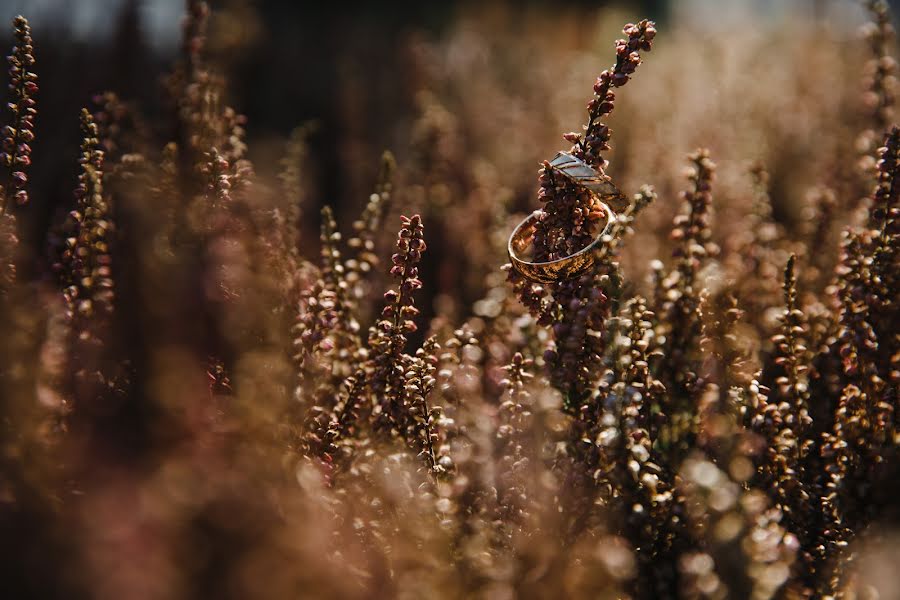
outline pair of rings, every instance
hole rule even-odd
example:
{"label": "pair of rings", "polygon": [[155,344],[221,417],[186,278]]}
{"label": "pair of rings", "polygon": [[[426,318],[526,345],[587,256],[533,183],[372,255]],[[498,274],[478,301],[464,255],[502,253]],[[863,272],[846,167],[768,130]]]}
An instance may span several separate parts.
{"label": "pair of rings", "polygon": [[513,230],[508,243],[508,253],[513,268],[524,277],[536,283],[554,283],[580,275],[592,266],[597,254],[596,249],[615,222],[616,215],[613,209],[622,210],[627,206],[627,199],[615,186],[608,177],[600,173],[572,154],[561,152],[549,163],[551,168],[579,186],[585,188],[598,197],[605,215],[606,222],[589,244],[572,254],[555,260],[543,262],[534,262],[526,258],[527,253],[533,242],[541,211],[535,211],[524,220]]}

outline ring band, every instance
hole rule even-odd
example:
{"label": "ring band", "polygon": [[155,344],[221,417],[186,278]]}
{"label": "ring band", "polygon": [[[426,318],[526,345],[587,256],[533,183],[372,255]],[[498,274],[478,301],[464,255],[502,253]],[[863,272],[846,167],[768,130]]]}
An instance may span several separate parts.
{"label": "ring band", "polygon": [[588,191],[598,200],[606,215],[607,222],[591,243],[577,252],[557,260],[542,262],[531,262],[521,258],[533,241],[537,224],[541,214],[540,210],[534,212],[517,226],[511,234],[508,245],[508,254],[513,268],[522,275],[531,281],[548,284],[575,277],[584,272],[593,265],[596,255],[595,248],[609,231],[617,217],[609,205],[618,210],[624,209],[628,203],[626,197],[617,189],[608,176],[598,171],[571,153],[559,152],[548,165],[550,169],[559,173],[575,185]]}
{"label": "ring band", "polygon": [[536,228],[541,212],[540,210],[533,212],[514,229],[508,243],[508,254],[513,268],[526,278],[532,281],[542,283],[554,283],[580,275],[593,265],[596,255],[595,249],[609,231],[615,221],[615,215],[608,205],[600,203],[606,215],[607,221],[603,228],[588,245],[573,254],[556,260],[543,262],[532,262],[521,258],[533,242]]}

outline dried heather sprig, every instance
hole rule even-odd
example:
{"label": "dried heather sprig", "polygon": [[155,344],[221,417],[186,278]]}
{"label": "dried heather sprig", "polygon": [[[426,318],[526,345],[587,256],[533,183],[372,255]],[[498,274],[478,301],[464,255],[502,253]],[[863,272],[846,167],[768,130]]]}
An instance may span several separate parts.
{"label": "dried heather sprig", "polygon": [[231,192],[232,184],[229,172],[230,166],[228,161],[216,148],[212,148],[206,155],[207,159],[204,166],[204,173],[206,177],[206,197],[209,203],[209,207],[214,210],[220,209],[229,206],[232,201]]}
{"label": "dried heather sprig", "polygon": [[621,524],[621,531],[634,547],[641,575],[633,583],[637,597],[665,596],[660,587],[674,582],[678,552],[676,548],[684,544],[683,501],[676,492],[673,465],[657,443],[659,427],[665,422],[663,399],[666,391],[662,383],[655,379],[649,368],[654,316],[647,308],[645,301],[639,296],[627,302],[621,317],[622,332],[615,337],[619,364],[613,367],[620,379],[607,388],[606,395],[602,400],[602,411],[594,437],[596,446],[602,457],[594,476],[598,483],[611,486],[610,502]]}
{"label": "dried heather sprig", "polygon": [[378,425],[382,427],[393,427],[400,433],[404,432],[409,415],[401,403],[403,370],[401,360],[408,334],[418,329],[412,319],[420,313],[414,304],[413,293],[423,285],[418,276],[418,265],[426,248],[421,217],[415,214],[412,218],[401,217],[402,224],[396,245],[398,251],[392,257],[391,275],[398,281],[398,287],[385,293],[386,304],[378,321],[370,331],[370,343],[373,365],[373,372],[369,383],[375,401],[375,414]]}
{"label": "dried heather sprig", "polygon": [[[578,251],[592,241],[596,224],[604,215],[597,198],[585,188],[578,187],[566,178],[555,174],[548,161],[544,161],[539,177],[540,183],[539,200],[544,203],[535,232],[534,247],[534,261],[554,260]],[[656,32],[654,23],[643,19],[638,25],[628,24],[623,30],[629,39],[616,41],[617,63],[610,69],[603,71],[594,86],[594,98],[588,103],[589,119],[583,135],[575,132],[565,134],[564,138],[573,144],[572,153],[602,172],[607,163],[600,154],[609,149],[610,128],[599,121],[613,110],[615,95],[610,88],[624,86],[640,62],[640,51],[649,51]]]}
{"label": "dried heather sprig", "polygon": [[573,144],[572,153],[601,171],[606,168],[606,162],[602,157],[601,153],[609,149],[609,141],[612,130],[600,120],[610,114],[614,108],[615,94],[610,89],[621,87],[627,83],[641,61],[640,52],[650,52],[656,32],[655,25],[652,21],[642,20],[637,25],[629,23],[622,29],[627,39],[616,40],[616,62],[611,68],[603,71],[594,83],[594,96],[588,104],[589,119],[583,134],[569,133],[563,137]]}
{"label": "dried heather sprig", "polygon": [[339,246],[341,235],[337,230],[337,226],[331,206],[325,205],[321,211],[321,231],[320,235],[321,247],[321,274],[327,288],[339,296],[345,295],[347,286],[344,275],[344,267]]}
{"label": "dried heather sprig", "polygon": [[81,171],[76,192],[76,209],[70,212],[67,227],[69,234],[57,269],[62,271],[62,276],[65,286],[64,295],[73,315],[89,317],[96,311],[108,312],[112,311],[113,287],[109,247],[112,225],[109,216],[109,208],[104,194],[102,180],[104,153],[99,149],[98,130],[88,109],[82,109],[81,124],[83,138],[80,157]]}
{"label": "dried heather sprig", "polygon": [[656,374],[669,392],[667,413],[669,418],[667,438],[668,442],[686,442],[688,433],[694,429],[696,395],[702,388],[697,379],[702,366],[699,354],[699,343],[701,331],[700,296],[696,278],[706,260],[717,253],[718,248],[712,243],[710,221],[711,189],[715,166],[704,148],[688,156],[693,165],[687,176],[693,185],[691,190],[681,193],[687,210],[675,217],[671,237],[675,242],[673,255],[676,265],[660,283],[655,295],[662,304],[653,308],[660,318],[656,326],[656,338],[661,344],[659,349],[665,357]]}
{"label": "dried heather sprig", "polygon": [[13,200],[20,206],[28,201],[28,193],[26,187],[28,180],[26,172],[31,162],[31,149],[30,144],[34,138],[34,119],[37,112],[34,97],[38,90],[36,74],[31,70],[35,64],[30,27],[25,17],[19,16],[13,20],[15,40],[12,54],[8,57],[10,82],[8,86],[11,96],[7,105],[11,114],[10,124],[4,128],[3,139],[3,151],[0,155],[0,162],[7,171],[6,180],[3,185],[2,202],[0,206],[0,213],[5,212]]}
{"label": "dried heather sprig", "polygon": [[224,79],[211,71],[205,64],[203,54],[209,15],[209,5],[203,0],[186,0],[186,15],[183,30],[183,44],[181,61],[169,82],[170,91],[176,105],[178,120],[178,143],[181,151],[183,183],[191,194],[196,173],[203,170],[206,164],[206,154],[210,148],[217,148],[230,167],[231,183],[235,190],[241,189],[249,180],[253,172],[252,165],[245,157],[247,148],[244,141],[246,118],[225,104]]}
{"label": "dried heather sprig", "polygon": [[717,254],[718,248],[711,240],[710,208],[712,201],[711,188],[716,166],[709,157],[709,151],[702,148],[687,157],[693,165],[687,177],[693,185],[693,189],[682,193],[682,197],[688,207],[687,214],[681,214],[675,218],[671,236],[676,245],[672,255],[677,261],[677,270],[679,274],[678,287],[683,294],[692,295],[696,276],[704,260]]}
{"label": "dried heather sprig", "polygon": [[[837,352],[841,359],[847,386],[858,387],[867,405],[868,417],[866,421],[872,441],[880,444],[891,438],[891,424],[895,411],[896,389],[887,381],[896,382],[897,341],[895,331],[888,331],[883,341],[873,325],[872,305],[871,282],[871,259],[868,254],[867,239],[863,234],[849,234],[845,240],[839,274],[840,280],[838,294],[841,304],[840,323],[841,327],[837,340]],[[889,353],[885,358],[879,350],[881,342]]]}
{"label": "dried heather sprig", "polygon": [[516,352],[505,369],[507,376],[501,383],[503,390],[502,400],[498,412],[497,443],[496,450],[500,468],[498,476],[498,501],[503,517],[503,521],[509,525],[520,523],[524,516],[527,493],[526,477],[529,466],[528,429],[531,419],[532,394],[526,389],[533,378],[533,361],[524,357],[521,352]]}
{"label": "dried heather sprig", "polygon": [[329,334],[337,326],[338,314],[336,309],[337,301],[334,292],[326,289],[321,281],[302,293],[293,330],[294,336],[293,344],[295,349],[294,359],[301,374],[308,369],[308,360],[318,354],[333,351],[334,343]]}
{"label": "dried heather sprig", "polygon": [[365,385],[365,373],[361,370],[343,382],[343,389],[331,412],[314,415],[303,441],[307,455],[311,457],[317,456],[336,469],[340,468],[350,456],[352,449],[347,445],[352,429],[359,419],[358,411]]}
{"label": "dried heather sprig", "polygon": [[[784,271],[784,286],[785,312],[782,318],[781,333],[773,337],[772,341],[776,348],[775,364],[783,368],[784,374],[776,379],[780,397],[787,401],[789,406],[788,413],[783,416],[784,423],[793,429],[793,435],[801,440],[811,424],[809,413],[809,396],[807,375],[810,358],[803,339],[808,333],[808,328],[803,311],[797,307],[797,282],[794,270],[796,257],[792,254]],[[793,450],[803,456],[808,448],[798,447]]]}
{"label": "dried heather sprig", "polygon": [[604,322],[619,299],[622,277],[616,259],[625,235],[629,232],[634,219],[656,197],[651,187],[645,186],[605,236],[597,255],[595,268],[583,276],[551,285],[552,300],[544,299],[544,287],[530,284],[511,272],[509,279],[521,300],[542,325],[551,325],[555,343],[544,355],[551,383],[563,393],[567,408],[573,409],[581,404],[593,390],[600,374],[593,367],[605,353]]}
{"label": "dried heather sprig", "polygon": [[836,252],[824,251],[835,246],[833,236],[838,204],[835,190],[825,187],[815,189],[809,194],[806,210],[808,217],[805,221],[808,227],[806,247],[815,250],[806,257],[806,265],[802,278],[809,288],[818,291],[822,289],[826,283],[826,278],[832,276],[837,258]]}
{"label": "dried heather sprig", "polygon": [[700,149],[688,157],[692,165],[687,177],[693,185],[693,189],[680,193],[687,210],[675,217],[670,237],[675,243],[672,255],[677,265],[662,282],[665,300],[668,307],[667,314],[678,308],[690,310],[697,305],[699,300],[698,291],[694,289],[695,280],[704,260],[715,255],[718,249],[711,241],[710,211],[711,201],[711,185],[714,176],[715,164],[711,161],[707,150]]}
{"label": "dried heather sprig", "polygon": [[[875,297],[875,312],[886,315],[890,313],[896,315],[898,303],[896,293],[900,285],[900,274],[897,269],[900,264],[900,194],[900,127],[895,126],[885,136],[884,146],[879,149],[878,180],[869,214],[868,227],[875,239],[872,254],[871,280],[872,292]],[[890,336],[888,327],[879,327],[881,337]]]}
{"label": "dried heather sprig", "polygon": [[441,417],[440,407],[430,406],[429,399],[435,386],[434,374],[438,360],[437,352],[440,348],[435,337],[430,336],[412,359],[406,372],[404,390],[406,404],[410,413],[410,422],[406,435],[407,441],[417,452],[419,457],[423,458],[430,472],[436,476],[443,474],[446,470],[438,461],[438,448],[440,438],[437,428],[437,422]]}
{"label": "dried heather sprig", "polygon": [[544,359],[548,368],[550,381],[563,394],[566,407],[572,409],[580,405],[592,391],[593,385],[600,376],[594,367],[604,355],[605,341],[602,335],[604,323],[610,312],[610,303],[607,295],[610,291],[612,278],[607,274],[590,273],[584,276],[559,283],[553,299],[558,302],[563,313],[552,326],[555,345],[545,352]]}

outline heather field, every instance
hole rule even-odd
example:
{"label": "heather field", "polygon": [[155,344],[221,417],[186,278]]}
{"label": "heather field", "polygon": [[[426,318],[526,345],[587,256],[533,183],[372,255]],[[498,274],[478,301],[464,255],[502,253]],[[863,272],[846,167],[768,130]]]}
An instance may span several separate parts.
{"label": "heather field", "polygon": [[897,41],[889,5],[881,0],[794,2],[730,16],[687,2],[616,6],[465,1],[392,19],[398,7],[324,19],[327,10],[293,3],[280,21],[265,2],[187,0],[170,47],[139,20],[155,2],[125,2],[110,43],[81,38],[44,19],[13,18],[10,27],[0,160],[0,597],[79,600],[289,599],[895,599],[900,598],[900,127],[897,123]]}

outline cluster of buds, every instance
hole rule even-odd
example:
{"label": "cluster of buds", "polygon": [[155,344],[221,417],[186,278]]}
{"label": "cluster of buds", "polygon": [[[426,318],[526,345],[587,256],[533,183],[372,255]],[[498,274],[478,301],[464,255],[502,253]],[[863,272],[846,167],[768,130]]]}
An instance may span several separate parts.
{"label": "cluster of buds", "polygon": [[187,151],[184,158],[186,167],[202,171],[205,164],[205,154],[210,147],[218,148],[230,167],[231,185],[236,190],[243,189],[252,175],[252,165],[246,158],[245,127],[247,118],[225,104],[225,79],[210,70],[204,62],[204,53],[210,10],[207,2],[200,0],[187,0],[183,27],[182,58],[180,67],[170,79],[169,86],[177,105],[180,122],[180,134],[179,145]]}
{"label": "cluster of buds", "polygon": [[511,264],[507,263],[501,268],[507,272],[507,281],[511,284],[513,291],[519,300],[532,316],[536,318],[539,324],[547,326],[551,322],[549,313],[546,310],[548,303],[544,286],[535,284],[523,276],[514,269]]}
{"label": "cluster of buds", "polygon": [[566,406],[573,408],[579,406],[590,393],[596,378],[595,364],[602,359],[605,343],[602,334],[604,323],[609,312],[609,300],[603,290],[608,287],[605,274],[589,273],[579,278],[561,282],[554,294],[556,301],[560,302],[566,315],[552,325],[555,346],[545,352],[544,358],[550,372],[551,383],[563,393]]}
{"label": "cluster of buds", "polygon": [[342,237],[338,229],[331,207],[326,205],[321,212],[322,221],[320,234],[321,248],[321,276],[326,290],[334,301],[334,308],[337,315],[333,337],[338,350],[337,361],[345,367],[345,375],[350,374],[346,369],[351,355],[360,345],[359,333],[360,325],[349,309],[349,287],[346,277],[346,268],[342,258],[339,245]]}
{"label": "cluster of buds", "polygon": [[[337,403],[328,411],[321,410],[314,416],[303,441],[308,455],[318,457],[333,470],[340,467],[350,451],[343,442],[347,440],[352,428],[359,418],[358,410],[365,384],[365,373],[361,370],[346,378],[343,384],[344,391],[340,393]],[[313,406],[310,411],[315,411],[321,407]]]}
{"label": "cluster of buds", "polygon": [[231,202],[231,191],[232,187],[229,161],[214,148],[207,153],[207,159],[203,167],[203,172],[206,177],[205,192],[210,205],[215,208],[228,206]]}
{"label": "cluster of buds", "polygon": [[327,205],[321,209],[321,224],[320,235],[321,249],[322,277],[327,287],[340,297],[344,295],[347,287],[344,276],[344,267],[339,246],[341,235],[337,228],[337,224],[331,207]]}
{"label": "cluster of buds", "polygon": [[[811,424],[812,420],[809,414],[809,396],[807,376],[809,357],[801,336],[806,335],[808,329],[803,311],[797,307],[797,283],[794,270],[796,257],[792,255],[789,260],[784,273],[784,295],[786,307],[782,320],[781,333],[773,337],[772,341],[776,348],[775,363],[784,369],[784,374],[776,379],[779,395],[787,401],[789,408],[783,416],[784,423],[793,429],[792,436],[802,436]],[[794,451],[804,452],[804,448],[793,448]]]}
{"label": "cluster of buds", "polygon": [[62,272],[63,280],[68,284],[64,292],[67,303],[76,314],[91,316],[96,309],[112,310],[113,288],[109,242],[112,226],[102,183],[104,155],[99,146],[97,127],[89,111],[83,108],[81,115],[81,125],[83,138],[80,157],[81,171],[75,194],[77,203],[76,209],[70,212],[68,228],[71,234],[66,240],[60,263],[54,266]]}
{"label": "cluster of buds", "polygon": [[900,188],[897,184],[897,180],[900,175],[900,127],[894,126],[885,136],[884,146],[879,150],[878,179],[869,216],[870,235],[874,237],[872,291],[875,297],[871,299],[876,306],[889,305],[896,307],[897,302],[890,290],[896,290],[900,282],[897,266],[897,262],[900,257],[900,203]]}
{"label": "cluster of buds", "polygon": [[447,470],[438,460],[438,451],[440,437],[437,428],[437,422],[441,419],[442,411],[439,406],[429,406],[428,400],[435,386],[434,374],[438,361],[437,352],[440,348],[434,336],[430,336],[417,352],[406,372],[404,386],[405,403],[409,410],[410,420],[406,435],[407,442],[417,451],[419,457],[423,458],[430,472],[436,475],[444,474]]}
{"label": "cluster of buds", "polygon": [[404,334],[416,331],[416,325],[411,319],[418,315],[419,311],[415,308],[412,293],[423,285],[418,276],[418,265],[426,248],[423,233],[424,229],[420,215],[415,215],[411,218],[401,217],[402,224],[396,245],[398,252],[392,255],[392,267],[390,272],[399,282],[398,290],[390,290],[384,296],[387,303],[382,312],[382,320],[379,326],[384,330]]}
{"label": "cluster of buds", "polygon": [[414,332],[417,328],[413,320],[419,313],[414,304],[413,292],[421,288],[422,283],[418,276],[418,265],[426,248],[423,233],[424,229],[420,215],[409,217],[401,216],[402,224],[396,244],[397,251],[392,257],[391,275],[398,281],[398,289],[392,289],[384,294],[386,304],[370,335],[370,345],[373,351],[374,370],[370,384],[375,396],[379,420],[385,425],[389,424],[402,433],[407,416],[400,401],[403,372],[401,361],[407,334]]}
{"label": "cluster of buds", "polygon": [[35,61],[30,30],[27,20],[20,16],[14,19],[15,41],[12,54],[8,57],[9,67],[9,89],[11,96],[8,106],[11,113],[11,124],[6,126],[3,133],[3,150],[0,154],[0,163],[9,171],[9,178],[0,210],[6,210],[12,197],[18,205],[25,204],[28,200],[28,193],[26,189],[28,178],[26,171],[31,162],[31,149],[30,144],[34,138],[34,120],[36,113],[34,96],[38,90],[36,74],[31,71]]}
{"label": "cluster of buds", "polygon": [[606,216],[596,196],[586,188],[578,186],[554,171],[549,162],[544,161],[539,176],[540,185],[539,198],[543,205],[535,231],[534,246],[534,261],[556,260],[572,254],[580,250],[590,243],[596,233],[595,225]]}
{"label": "cluster of buds", "polygon": [[601,153],[609,150],[610,128],[599,120],[611,113],[614,108],[615,94],[611,89],[625,86],[641,61],[640,52],[651,50],[653,40],[656,34],[655,24],[651,21],[643,20],[636,24],[627,24],[622,31],[628,38],[616,41],[616,62],[611,68],[603,71],[594,83],[594,96],[588,104],[589,118],[584,134],[573,132],[565,134],[564,138],[573,144],[572,153],[591,165],[601,170],[606,167],[606,162],[602,157]]}
{"label": "cluster of buds", "polygon": [[503,392],[502,400],[498,412],[499,425],[497,429],[498,445],[497,450],[501,460],[498,476],[498,498],[500,509],[506,518],[518,523],[523,518],[527,496],[527,479],[529,466],[529,453],[527,433],[532,421],[532,396],[527,388],[533,378],[533,361],[524,357],[522,353],[516,352],[512,357],[510,363],[504,367],[507,376],[500,382]]}
{"label": "cluster of buds", "polygon": [[317,282],[313,287],[302,294],[296,321],[293,328],[294,334],[295,360],[298,366],[303,369],[309,358],[321,353],[330,352],[334,346],[333,340],[329,337],[329,333],[335,328],[338,320],[337,300],[333,292],[327,290],[321,282]]}
{"label": "cluster of buds", "polygon": [[627,236],[633,233],[633,224],[638,215],[647,207],[657,199],[657,193],[651,185],[643,185],[639,191],[633,197],[629,204],[616,218],[612,225],[604,235],[602,246],[598,250],[597,259],[607,262],[615,261],[617,259],[623,243]]}
{"label": "cluster of buds", "polygon": [[596,401],[582,406],[580,420],[592,424],[584,438],[591,461],[587,463],[597,484],[622,524],[622,532],[634,548],[638,569],[643,574],[634,584],[636,597],[667,596],[659,594],[659,589],[672,581],[675,573],[673,544],[683,544],[683,501],[676,492],[673,472],[665,453],[658,450],[657,433],[659,424],[665,417],[661,401],[666,389],[650,373],[650,354],[654,316],[648,309],[644,299],[638,296],[627,303],[619,318],[609,323],[612,364],[598,387],[599,396]]}
{"label": "cluster of buds", "polygon": [[675,265],[666,275],[662,277],[662,264],[655,266],[656,287],[654,294],[654,312],[660,316],[655,326],[658,343],[665,360],[656,374],[669,393],[668,421],[662,434],[669,442],[681,445],[686,449],[691,443],[696,400],[695,393],[701,389],[699,375],[704,367],[698,357],[699,343],[702,331],[701,298],[694,281],[705,260],[716,254],[719,248],[712,243],[710,221],[711,187],[715,166],[703,148],[688,156],[691,165],[688,176],[693,188],[682,193],[684,208],[674,219],[671,237],[675,243],[673,254]]}
{"label": "cluster of buds", "polygon": [[[758,431],[766,437],[767,446],[761,470],[763,482],[769,484],[775,505],[784,512],[789,526],[798,529],[797,524],[810,510],[813,484],[803,462],[814,449],[814,443],[809,433],[813,421],[809,413],[809,398],[807,374],[809,359],[803,339],[808,333],[805,317],[797,305],[795,257],[789,259],[784,275],[785,311],[781,321],[781,332],[773,337],[772,341],[776,348],[774,363],[784,372],[775,379],[776,386],[763,401],[764,407],[762,412],[766,417]],[[788,479],[794,480],[790,485],[785,484]]]}
{"label": "cluster of buds", "polygon": [[688,157],[692,164],[688,177],[693,185],[693,190],[682,192],[682,198],[688,206],[688,214],[680,214],[674,219],[671,237],[676,243],[673,255],[679,262],[679,268],[683,289],[688,289],[694,284],[694,279],[702,261],[717,254],[718,248],[711,240],[710,210],[712,199],[711,188],[716,166],[710,158],[708,150],[700,148]]}

